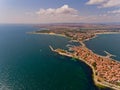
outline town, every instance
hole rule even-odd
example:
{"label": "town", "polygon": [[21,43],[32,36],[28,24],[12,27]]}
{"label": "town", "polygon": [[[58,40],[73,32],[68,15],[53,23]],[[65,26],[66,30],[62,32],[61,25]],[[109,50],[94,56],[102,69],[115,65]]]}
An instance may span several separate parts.
{"label": "town", "polygon": [[[72,52],[71,52],[64,50],[57,48],[59,49],[53,49],[52,46],[50,46],[51,50],[58,53],[58,54],[70,57],[73,57],[78,59],[81,60],[87,64],[92,68],[93,72],[93,77],[96,84],[101,85],[108,87],[109,87],[116,90],[120,90],[120,62],[116,60],[113,60],[110,56],[112,55],[102,56],[97,54],[92,51],[93,50],[88,49],[84,43],[84,41],[97,37],[97,34],[116,34],[120,33],[120,27],[115,28],[115,26],[111,27],[112,26],[103,26],[105,27],[100,29],[100,26],[99,25],[91,26],[91,27],[88,25],[86,30],[85,31],[86,26],[83,25],[83,26],[76,24],[78,25],[69,25],[68,23],[68,26],[60,25],[41,26],[45,28],[48,30],[43,30],[32,32],[34,34],[45,34],[60,35],[68,37],[72,40],[75,40],[81,44],[80,46],[76,46],[70,47],[70,50],[74,51]],[[92,28],[92,29],[89,30],[89,28]],[[99,27],[98,29],[95,28]],[[110,54],[107,52],[106,52],[106,53]]]}

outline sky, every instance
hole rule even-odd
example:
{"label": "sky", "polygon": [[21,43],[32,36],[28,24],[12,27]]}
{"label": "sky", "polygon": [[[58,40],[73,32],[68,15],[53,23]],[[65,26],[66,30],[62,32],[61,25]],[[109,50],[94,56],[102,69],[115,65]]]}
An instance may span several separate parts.
{"label": "sky", "polygon": [[43,23],[107,23],[120,22],[120,0],[0,0],[0,23],[26,23],[30,24]]}

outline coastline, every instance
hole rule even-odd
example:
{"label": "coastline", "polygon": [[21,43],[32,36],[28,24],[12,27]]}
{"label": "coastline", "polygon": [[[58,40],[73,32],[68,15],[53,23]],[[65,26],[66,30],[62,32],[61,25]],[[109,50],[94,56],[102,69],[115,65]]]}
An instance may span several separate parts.
{"label": "coastline", "polygon": [[[117,87],[117,86],[104,81],[104,82],[101,81],[100,83],[98,79],[100,78],[100,77],[96,75],[96,72],[93,66],[88,63],[88,62],[83,59],[79,57],[77,57],[71,54],[72,55],[65,53],[63,53],[57,50],[58,49],[53,49],[53,47],[49,45],[49,46],[51,50],[52,51],[58,53],[60,55],[69,57],[73,58],[73,57],[83,62],[88,65],[91,69],[93,73],[92,77],[94,82],[96,86],[104,88],[110,88],[114,90],[120,90],[120,87]],[[99,55],[97,56],[103,57],[105,56],[101,56]]]}
{"label": "coastline", "polygon": [[[96,73],[96,72],[93,66],[88,63],[88,62],[83,59],[79,57],[80,58],[76,57],[74,58],[76,58],[87,64],[89,67],[90,65],[91,70],[92,68],[93,76],[92,74],[95,85],[99,87],[99,86],[106,87],[117,90],[120,90],[120,87],[117,86],[110,83],[103,81],[105,82],[100,82],[99,83],[98,78],[101,78],[97,76]],[[120,34],[117,32],[118,33],[114,32],[109,32],[105,33],[95,33],[95,36],[93,37],[80,42],[81,43],[83,44],[81,45],[87,48],[84,43],[84,42],[97,37],[97,35],[102,34]],[[52,46],[49,46],[51,50],[58,53],[58,54],[70,57],[74,57],[75,56],[71,55],[64,53],[58,52],[58,51],[53,49]],[[61,36],[63,37],[70,38],[64,35],[52,33],[30,33],[33,34],[43,34],[52,35]],[[95,53],[97,55],[101,57],[105,57],[106,56],[102,56]],[[90,51],[94,53],[93,51],[89,49]],[[116,62],[120,63],[119,61]],[[112,58],[112,60],[113,60],[113,59]],[[116,61],[116,60],[115,59],[115,61]]]}
{"label": "coastline", "polygon": [[95,36],[84,40],[82,41],[84,42],[88,41],[97,37],[99,36],[97,35],[107,34],[105,35],[110,34],[120,34],[120,32],[103,32],[101,33],[95,33]]}
{"label": "coastline", "polygon": [[120,32],[104,32],[100,33],[95,33],[96,35],[103,34],[120,34]]}
{"label": "coastline", "polygon": [[66,36],[61,34],[51,33],[42,33],[30,32],[25,32],[28,34],[36,34],[40,35],[38,34],[45,35],[50,35],[55,36],[59,36],[67,38],[70,38]]}
{"label": "coastline", "polygon": [[[58,49],[53,49],[53,47],[49,45],[49,46],[51,50],[52,51],[57,53],[63,56],[65,56],[73,58],[73,57],[76,58],[81,61],[88,65],[91,69],[93,73],[92,77],[94,82],[96,86],[104,88],[111,88],[109,89],[113,90],[111,89],[118,90],[120,89],[120,86],[118,89],[118,87],[114,85],[104,81],[105,82],[98,82],[98,79],[101,78],[97,76],[96,73],[96,72],[93,66],[91,65],[85,60],[79,57],[75,57],[75,56],[71,54],[72,55],[64,53],[63,53],[57,50]],[[103,57],[105,56],[101,56],[99,57]]]}

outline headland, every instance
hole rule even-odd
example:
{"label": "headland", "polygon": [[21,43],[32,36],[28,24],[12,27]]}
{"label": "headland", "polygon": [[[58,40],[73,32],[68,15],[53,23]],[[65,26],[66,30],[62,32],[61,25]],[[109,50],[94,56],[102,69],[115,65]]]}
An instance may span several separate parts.
{"label": "headland", "polygon": [[[110,57],[113,56],[113,55],[105,51],[105,52],[107,55],[106,56],[102,56],[95,53],[92,50],[88,49],[84,43],[87,40],[89,40],[93,38],[97,37],[97,34],[116,34],[120,33],[120,27],[114,28],[117,26],[109,26],[105,25],[100,27],[102,27],[101,30],[99,25],[91,25],[92,29],[89,30],[90,27],[88,24],[87,26],[83,26],[76,24],[78,25],[71,25],[67,24],[69,25],[52,25],[54,26],[48,25],[43,27],[48,29],[49,30],[44,30],[33,32],[33,34],[45,34],[56,35],[65,36],[71,38],[71,40],[74,40],[80,42],[81,44],[80,46],[76,46],[70,47],[70,51],[71,50],[74,52],[70,52],[66,50],[60,49],[53,49],[52,46],[49,46],[51,50],[61,55],[62,55],[75,58],[84,62],[90,66],[93,72],[93,77],[94,81],[97,86],[101,85],[107,87],[109,87],[115,90],[120,90],[120,62],[116,61],[118,60],[114,60]],[[88,30],[85,27],[87,27],[89,26]],[[83,29],[83,28],[84,27],[86,29]],[[100,28],[97,28],[98,27]]]}

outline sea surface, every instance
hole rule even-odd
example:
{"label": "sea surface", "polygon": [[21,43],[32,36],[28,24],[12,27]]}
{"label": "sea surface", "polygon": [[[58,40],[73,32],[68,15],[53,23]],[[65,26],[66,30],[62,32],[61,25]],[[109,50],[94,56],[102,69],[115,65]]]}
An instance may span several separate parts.
{"label": "sea surface", "polygon": [[[58,48],[67,49],[66,45],[70,43],[68,38],[60,37],[60,36],[40,35],[27,34],[26,32],[29,32],[38,30],[39,29],[32,26],[34,25],[21,25],[13,24],[15,25],[5,24],[1,24],[0,27],[0,90],[99,90],[94,84],[92,78],[92,72],[90,68],[84,63],[80,61],[78,61],[74,59],[63,56],[61,56],[55,53],[50,50],[49,45],[53,46],[54,48]],[[119,34],[118,37],[120,37]],[[111,43],[114,44],[116,43]],[[110,89],[105,89],[108,90]]]}
{"label": "sea surface", "polygon": [[[0,27],[0,90],[101,90],[103,89],[98,89],[94,84],[92,78],[92,72],[89,66],[82,62],[74,59],[59,55],[55,53],[50,50],[49,46],[50,44],[53,48],[57,48],[68,49],[67,45],[68,46],[73,45],[79,45],[78,43],[74,43],[69,40],[68,38],[57,36],[32,34],[27,34],[26,32],[36,31],[41,29],[37,28],[32,26],[34,25],[21,25],[13,24],[15,25],[9,24],[1,24]],[[105,55],[104,50],[116,55],[116,60],[120,60],[120,46],[119,48],[120,42],[120,35],[99,35],[98,37],[86,42],[86,45],[95,52],[102,55]],[[108,90],[110,89],[106,89],[104,90]]]}
{"label": "sea surface", "polygon": [[95,38],[85,42],[85,43],[89,49],[90,49],[94,52],[100,55],[105,56],[106,56],[106,53],[103,51],[106,51],[110,53],[111,54],[115,55],[115,57],[111,57],[114,59],[118,61],[120,61],[120,34],[101,34],[103,35],[99,35]]}

